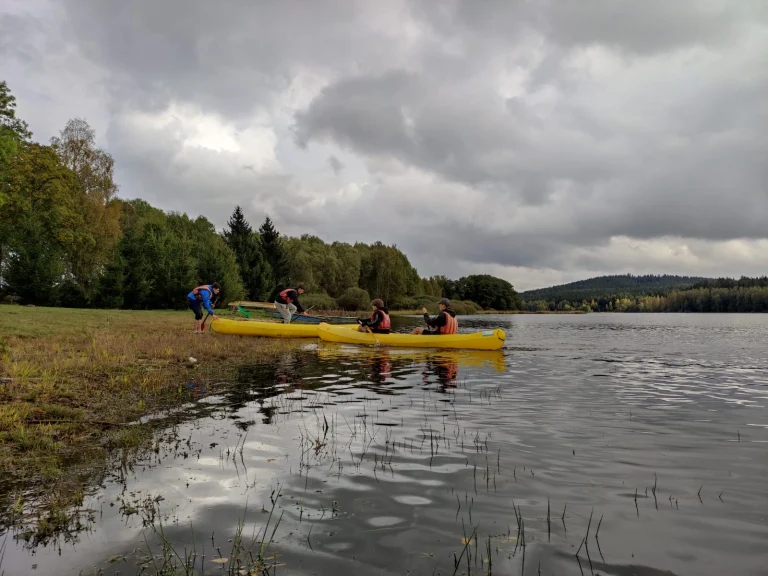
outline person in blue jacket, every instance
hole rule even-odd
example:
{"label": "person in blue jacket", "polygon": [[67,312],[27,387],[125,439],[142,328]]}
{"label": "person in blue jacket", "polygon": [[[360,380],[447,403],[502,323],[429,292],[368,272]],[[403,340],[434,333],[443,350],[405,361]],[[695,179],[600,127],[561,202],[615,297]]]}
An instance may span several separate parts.
{"label": "person in blue jacket", "polygon": [[194,334],[200,334],[203,332],[202,327],[202,320],[203,316],[202,309],[204,307],[214,320],[218,318],[215,314],[211,302],[212,295],[220,293],[221,288],[218,282],[208,285],[202,285],[193,289],[187,296],[189,308],[194,312],[195,318],[195,327]]}

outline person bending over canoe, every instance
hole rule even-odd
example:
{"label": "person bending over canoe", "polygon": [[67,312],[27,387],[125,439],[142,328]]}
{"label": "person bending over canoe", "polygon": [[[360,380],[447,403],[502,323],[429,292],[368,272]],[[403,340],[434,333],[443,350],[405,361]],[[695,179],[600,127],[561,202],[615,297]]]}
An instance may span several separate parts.
{"label": "person bending over canoe", "polygon": [[373,312],[369,320],[360,320],[359,332],[366,332],[370,329],[371,332],[379,334],[390,334],[391,322],[388,312],[388,309],[384,306],[384,302],[380,299],[375,299],[371,301]]}
{"label": "person bending over canoe", "polygon": [[421,309],[424,315],[424,320],[429,329],[417,328],[412,331],[412,334],[423,335],[439,335],[456,334],[458,329],[458,322],[455,311],[452,309],[450,299],[443,298],[437,303],[440,311],[436,317],[432,318],[430,317],[426,308]]}
{"label": "person bending over canoe", "polygon": [[202,334],[202,321],[203,315],[202,310],[203,306],[215,321],[218,317],[215,314],[211,302],[211,296],[214,294],[219,294],[221,289],[219,283],[215,282],[212,284],[199,286],[193,289],[187,296],[189,308],[194,312],[195,318],[195,334]]}
{"label": "person bending over canoe", "polygon": [[298,299],[300,295],[304,293],[305,289],[303,284],[299,284],[295,289],[291,288],[287,288],[278,294],[274,302],[276,309],[281,313],[285,324],[290,323],[294,313],[298,312],[299,314],[306,315],[305,311]]}

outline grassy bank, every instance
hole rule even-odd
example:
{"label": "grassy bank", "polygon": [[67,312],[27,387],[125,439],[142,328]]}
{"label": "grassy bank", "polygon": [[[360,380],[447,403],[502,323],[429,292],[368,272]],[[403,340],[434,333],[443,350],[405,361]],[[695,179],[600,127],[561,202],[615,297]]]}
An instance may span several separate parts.
{"label": "grassy bank", "polygon": [[73,469],[82,474],[84,453],[93,461],[105,461],[108,454],[137,446],[149,436],[147,426],[125,426],[150,412],[190,400],[190,392],[184,384],[201,372],[213,367],[232,368],[246,360],[267,359],[296,344],[290,341],[246,338],[213,334],[193,335],[193,316],[190,312],[89,310],[0,306],[0,512],[15,498],[13,508],[20,513],[28,507],[15,496],[22,488],[29,495],[41,488],[40,495],[48,494],[47,513],[78,500],[77,488],[72,495],[64,488]]}

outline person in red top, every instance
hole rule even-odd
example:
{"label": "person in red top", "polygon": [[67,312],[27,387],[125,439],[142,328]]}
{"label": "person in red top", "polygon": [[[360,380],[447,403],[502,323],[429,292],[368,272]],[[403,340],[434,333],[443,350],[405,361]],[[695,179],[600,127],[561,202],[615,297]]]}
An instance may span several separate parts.
{"label": "person in red top", "polygon": [[429,329],[419,328],[415,328],[411,334],[424,335],[437,335],[456,334],[458,330],[458,322],[455,311],[452,309],[450,300],[446,298],[442,298],[438,303],[440,313],[434,318],[430,317],[426,308],[421,309],[424,315],[424,322],[428,325]]}
{"label": "person in red top", "polygon": [[303,284],[299,284],[295,289],[288,288],[278,293],[274,302],[276,309],[281,313],[286,324],[290,323],[294,313],[305,314],[305,311],[298,299],[300,295],[304,293],[305,289]]}
{"label": "person in red top", "polygon": [[366,332],[370,329],[371,332],[381,334],[389,334],[391,327],[391,321],[386,307],[381,299],[374,299],[371,303],[373,312],[369,320],[359,320],[360,326],[357,331]]}

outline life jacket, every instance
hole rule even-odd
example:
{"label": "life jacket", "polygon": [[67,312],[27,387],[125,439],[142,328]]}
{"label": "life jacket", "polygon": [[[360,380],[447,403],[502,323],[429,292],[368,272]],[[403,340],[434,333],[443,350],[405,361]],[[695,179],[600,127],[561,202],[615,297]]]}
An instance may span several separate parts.
{"label": "life jacket", "polygon": [[293,299],[288,296],[288,293],[293,290],[292,288],[288,288],[280,292],[280,297],[288,304],[292,303]]}
{"label": "life jacket", "polygon": [[210,285],[202,285],[197,287],[192,290],[193,295],[199,300],[200,300],[204,299],[200,293],[201,290],[205,290],[209,292],[210,295],[212,295],[212,291]]}
{"label": "life jacket", "polygon": [[444,313],[446,320],[446,325],[439,327],[439,333],[445,335],[456,334],[458,330],[458,320],[453,316],[446,310]]}
{"label": "life jacket", "polygon": [[378,309],[373,312],[370,318],[371,322],[375,321],[376,316],[376,312],[379,312],[382,316],[382,321],[375,327],[378,329],[384,329],[388,330],[391,329],[391,321],[389,315],[382,309]]}

